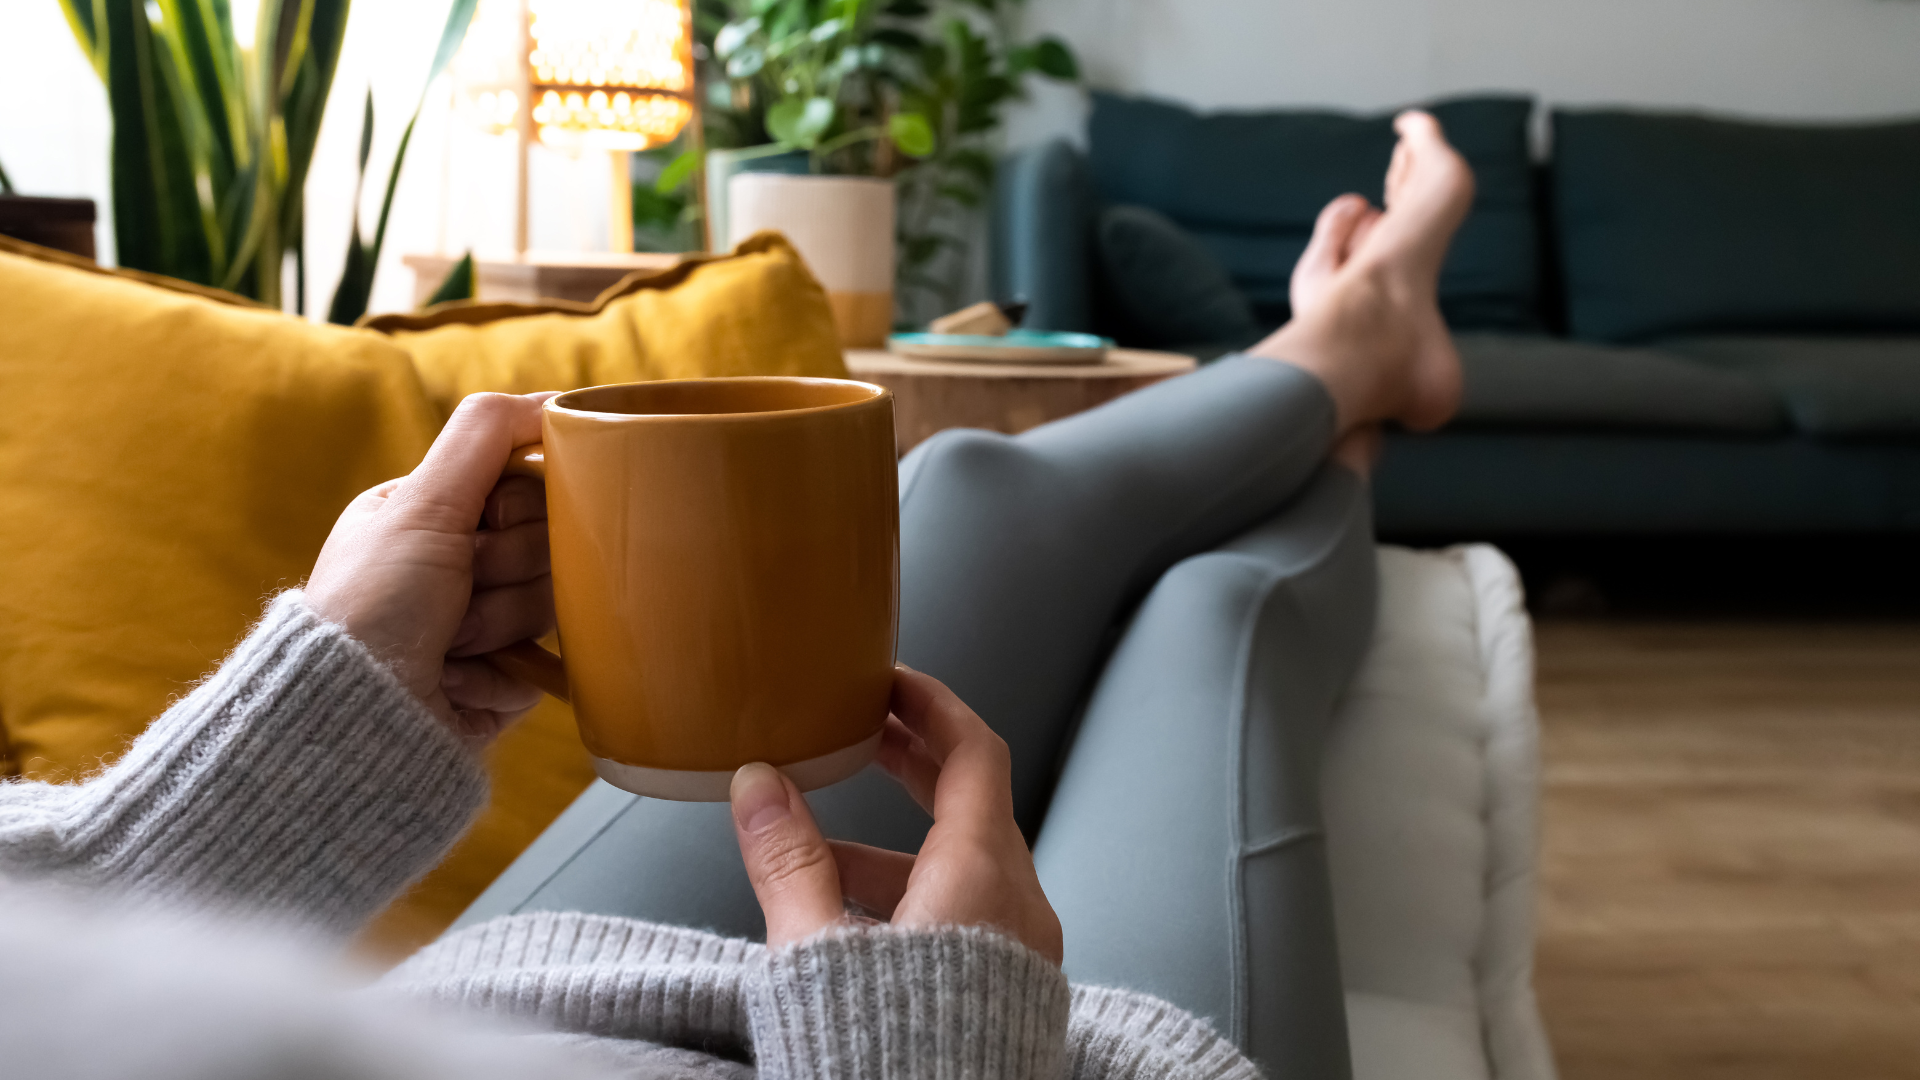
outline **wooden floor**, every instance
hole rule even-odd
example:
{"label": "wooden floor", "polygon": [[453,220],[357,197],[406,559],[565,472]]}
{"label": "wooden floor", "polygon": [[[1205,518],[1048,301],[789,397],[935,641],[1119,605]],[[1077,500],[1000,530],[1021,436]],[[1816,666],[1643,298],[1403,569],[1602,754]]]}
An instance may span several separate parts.
{"label": "wooden floor", "polygon": [[1545,770],[1538,988],[1564,1080],[1867,1080],[1920,1077],[1920,623],[1546,621],[1538,625]]}

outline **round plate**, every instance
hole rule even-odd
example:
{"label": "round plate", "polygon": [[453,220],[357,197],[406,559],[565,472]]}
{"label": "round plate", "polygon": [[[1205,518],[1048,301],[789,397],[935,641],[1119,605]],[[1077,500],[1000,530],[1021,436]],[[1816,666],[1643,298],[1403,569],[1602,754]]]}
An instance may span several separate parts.
{"label": "round plate", "polygon": [[930,334],[926,333],[893,334],[889,339],[889,350],[898,355],[914,359],[1011,364],[1054,364],[1085,365],[1102,363],[1113,343],[1110,339],[1088,334],[1060,332],[1013,331],[1004,336]]}

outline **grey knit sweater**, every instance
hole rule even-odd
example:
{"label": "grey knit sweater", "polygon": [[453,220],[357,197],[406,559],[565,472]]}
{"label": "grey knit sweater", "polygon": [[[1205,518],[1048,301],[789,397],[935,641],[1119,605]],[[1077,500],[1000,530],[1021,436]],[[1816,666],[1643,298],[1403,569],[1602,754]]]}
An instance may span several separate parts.
{"label": "grey knit sweater", "polygon": [[357,990],[326,952],[441,857],[485,802],[485,776],[470,754],[351,637],[315,616],[298,593],[286,593],[221,669],[152,724],[120,761],[82,785],[0,784],[0,1058],[10,1075],[105,1077],[641,1077],[845,1080],[1123,1078],[1255,1078],[1255,1067],[1203,1022],[1159,1000],[1122,991],[1069,986],[1058,968],[1018,943],[983,928],[838,930],[780,950],[685,929],[592,915],[543,913],[504,918],[442,938],[371,987]]}

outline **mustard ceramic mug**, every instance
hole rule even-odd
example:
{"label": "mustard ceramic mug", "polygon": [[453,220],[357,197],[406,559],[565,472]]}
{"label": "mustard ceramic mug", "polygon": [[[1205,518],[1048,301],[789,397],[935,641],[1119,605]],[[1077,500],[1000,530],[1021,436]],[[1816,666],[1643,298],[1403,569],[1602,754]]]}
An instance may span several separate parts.
{"label": "mustard ceramic mug", "polygon": [[490,662],[570,702],[600,777],[630,792],[677,801],[725,801],[736,768],[760,760],[782,768],[804,791],[846,779],[873,759],[888,710],[897,627],[898,505],[891,392],[852,381],[781,377],[745,377],[613,385],[566,392],[544,405],[542,444],[517,451],[508,471],[545,477],[553,584],[562,659],[528,641],[490,655]]}

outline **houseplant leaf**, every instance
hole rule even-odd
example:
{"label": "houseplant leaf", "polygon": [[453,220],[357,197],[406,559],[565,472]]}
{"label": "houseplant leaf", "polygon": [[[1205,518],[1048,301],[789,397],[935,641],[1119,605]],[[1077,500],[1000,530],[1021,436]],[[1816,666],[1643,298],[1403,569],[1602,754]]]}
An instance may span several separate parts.
{"label": "houseplant leaf", "polygon": [[924,158],[933,153],[935,148],[935,135],[931,124],[926,116],[917,112],[903,112],[892,115],[888,120],[888,136],[903,154],[916,158]]}
{"label": "houseplant leaf", "polygon": [[1057,38],[1049,37],[1042,39],[1032,47],[1033,68],[1042,74],[1057,80],[1069,81],[1079,79],[1079,70],[1076,58],[1069,48]]}
{"label": "houseplant leaf", "polygon": [[[471,23],[478,0],[453,0],[434,58],[423,85],[420,98],[404,130],[389,171],[374,236],[370,244],[362,246],[357,221],[357,209],[349,246],[349,258],[329,308],[329,322],[351,324],[365,314],[374,274],[383,246],[397,184],[411,138],[426,100],[428,90],[457,52]],[[371,96],[369,92],[367,122],[363,134],[363,159],[371,129]],[[357,272],[354,258],[357,249],[361,264]]]}
{"label": "houseplant leaf", "polygon": [[304,217],[304,187],[325,108],[337,68],[349,7],[349,0],[313,0],[305,50],[281,100],[287,159],[286,195],[281,212],[282,235],[297,246],[302,237]]}
{"label": "houseplant leaf", "polygon": [[831,125],[837,112],[833,100],[823,97],[787,98],[776,103],[767,110],[766,123],[769,134],[781,144],[811,150]]}
{"label": "houseplant leaf", "polygon": [[760,30],[761,22],[756,16],[744,20],[728,23],[715,35],[713,49],[714,55],[724,60],[734,55],[740,48],[748,43],[753,34]]}
{"label": "houseplant leaf", "polygon": [[671,194],[688,181],[697,172],[704,162],[704,151],[700,148],[685,150],[666,166],[656,179],[654,186],[655,192],[662,195]]}
{"label": "houseplant leaf", "polygon": [[138,0],[98,0],[95,6],[95,41],[105,78],[109,106],[115,118],[111,160],[116,249],[120,264],[206,284],[213,283],[192,169],[169,88],[145,6]]}
{"label": "houseplant leaf", "polygon": [[472,299],[476,296],[475,279],[475,266],[472,252],[468,251],[451,269],[438,287],[422,306],[427,307],[449,301]]}

